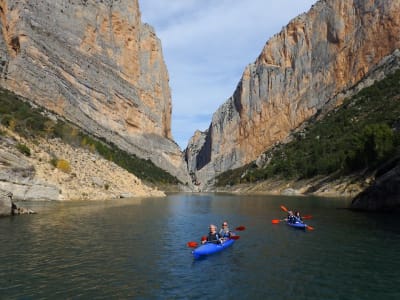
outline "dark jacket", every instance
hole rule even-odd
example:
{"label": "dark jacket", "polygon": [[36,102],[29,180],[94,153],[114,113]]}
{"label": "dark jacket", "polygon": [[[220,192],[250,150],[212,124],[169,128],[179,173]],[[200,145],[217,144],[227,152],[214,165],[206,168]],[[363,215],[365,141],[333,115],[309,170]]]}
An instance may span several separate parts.
{"label": "dark jacket", "polygon": [[207,237],[207,242],[218,243],[220,243],[220,237],[218,233],[212,234],[213,233],[209,233]]}

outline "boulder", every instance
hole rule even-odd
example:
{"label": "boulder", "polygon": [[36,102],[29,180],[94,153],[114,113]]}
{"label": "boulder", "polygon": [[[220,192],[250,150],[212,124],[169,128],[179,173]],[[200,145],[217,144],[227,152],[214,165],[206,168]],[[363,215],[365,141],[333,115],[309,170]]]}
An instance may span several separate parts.
{"label": "boulder", "polygon": [[12,213],[12,200],[11,202],[12,197],[12,193],[3,191],[0,190],[0,216],[10,216]]}
{"label": "boulder", "polygon": [[0,217],[3,216],[19,215],[24,214],[35,214],[36,212],[29,208],[22,207],[18,207],[15,203],[12,202],[13,193],[1,190],[0,191]]}
{"label": "boulder", "polygon": [[355,197],[351,204],[351,208],[356,210],[375,211],[386,211],[400,208],[400,157],[393,160],[378,170],[376,174],[375,182],[369,187]]}

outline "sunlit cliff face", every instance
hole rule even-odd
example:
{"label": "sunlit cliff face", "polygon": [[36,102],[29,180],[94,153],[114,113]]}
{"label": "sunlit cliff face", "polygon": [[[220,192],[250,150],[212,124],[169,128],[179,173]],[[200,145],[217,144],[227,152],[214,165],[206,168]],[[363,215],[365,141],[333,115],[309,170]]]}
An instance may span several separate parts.
{"label": "sunlit cliff face", "polygon": [[168,74],[163,58],[160,42],[150,25],[142,24],[137,0],[99,0],[77,1],[56,0],[28,1],[0,0],[1,35],[0,46],[0,85],[17,93],[62,116],[97,136],[103,137],[127,151],[144,158],[149,158],[157,165],[183,179],[185,170],[179,147],[172,141],[171,128],[171,97]]}
{"label": "sunlit cliff face", "polygon": [[206,137],[201,139],[202,145],[197,145],[194,138],[189,148],[201,149],[189,159],[202,162],[201,167],[191,171],[196,172],[203,182],[216,174],[249,163],[275,143],[284,140],[292,130],[296,128],[334,98],[335,105],[339,105],[344,98],[340,95],[361,80],[384,57],[400,47],[400,2],[395,0],[384,1],[362,0],[335,0],[331,1],[319,1],[309,12],[294,19],[279,33],[272,37],[266,44],[257,60],[246,68],[236,90],[230,99],[220,107],[214,115]]}
{"label": "sunlit cliff face", "polygon": [[142,24],[137,1],[100,1],[70,2],[61,0],[45,1],[33,4],[29,1],[4,1],[0,1],[2,32],[4,40],[2,60],[8,65],[2,84],[22,95],[28,95],[38,103],[70,118],[74,118],[76,113],[83,113],[98,123],[115,131],[120,131],[128,134],[153,133],[171,139],[170,123],[171,105],[168,74],[163,61],[160,43],[151,28]]}

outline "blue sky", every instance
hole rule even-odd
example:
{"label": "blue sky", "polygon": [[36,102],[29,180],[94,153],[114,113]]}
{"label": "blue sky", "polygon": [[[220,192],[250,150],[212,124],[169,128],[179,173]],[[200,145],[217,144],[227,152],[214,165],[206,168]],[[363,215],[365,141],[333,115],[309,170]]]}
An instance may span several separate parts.
{"label": "blue sky", "polygon": [[281,30],[292,19],[298,15],[309,10],[316,0],[278,0],[272,1],[257,0],[139,0],[140,9],[142,14],[142,21],[154,26],[157,36],[161,39],[164,57],[169,73],[172,96],[172,135],[183,151],[196,129],[203,131],[207,129],[212,119],[212,115],[222,103],[232,95],[241,77],[246,65],[255,61],[268,39]]}

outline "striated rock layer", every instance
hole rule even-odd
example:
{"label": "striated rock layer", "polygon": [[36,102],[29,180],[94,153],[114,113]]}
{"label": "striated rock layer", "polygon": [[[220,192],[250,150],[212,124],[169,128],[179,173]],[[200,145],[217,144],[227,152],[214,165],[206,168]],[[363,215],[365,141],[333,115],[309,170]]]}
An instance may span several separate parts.
{"label": "striated rock layer", "polygon": [[123,149],[140,157],[151,159],[155,164],[176,176],[183,182],[187,181],[187,173],[180,149],[172,139],[171,132],[171,99],[168,74],[163,58],[160,42],[150,25],[141,23],[141,17],[137,0],[53,0],[31,1],[0,0],[0,85],[53,111],[92,133],[114,143]]}
{"label": "striated rock layer", "polygon": [[[12,194],[12,199],[17,201],[30,200],[101,200],[140,197],[162,197],[166,194],[156,189],[147,186],[137,177],[113,163],[88,150],[66,144],[58,139],[51,139],[35,138],[35,140],[26,139],[0,125],[0,131],[7,134],[0,135],[0,193]],[[19,144],[25,145],[31,151],[29,156],[22,154],[18,149]],[[56,166],[51,161],[55,158],[65,160],[64,169]],[[2,210],[0,205],[0,215]]]}
{"label": "striated rock layer", "polygon": [[281,32],[270,39],[255,62],[247,67],[233,95],[214,113],[210,127],[205,133],[194,135],[185,151],[190,173],[195,175],[195,180],[200,184],[200,189],[207,189],[207,185],[211,183],[214,176],[226,170],[239,167],[254,160],[263,152],[275,143],[283,140],[295,129],[318,111],[341,104],[345,96],[349,96],[348,91],[364,78],[377,63],[400,47],[400,0],[321,0],[312,7],[310,11],[292,20]]}

